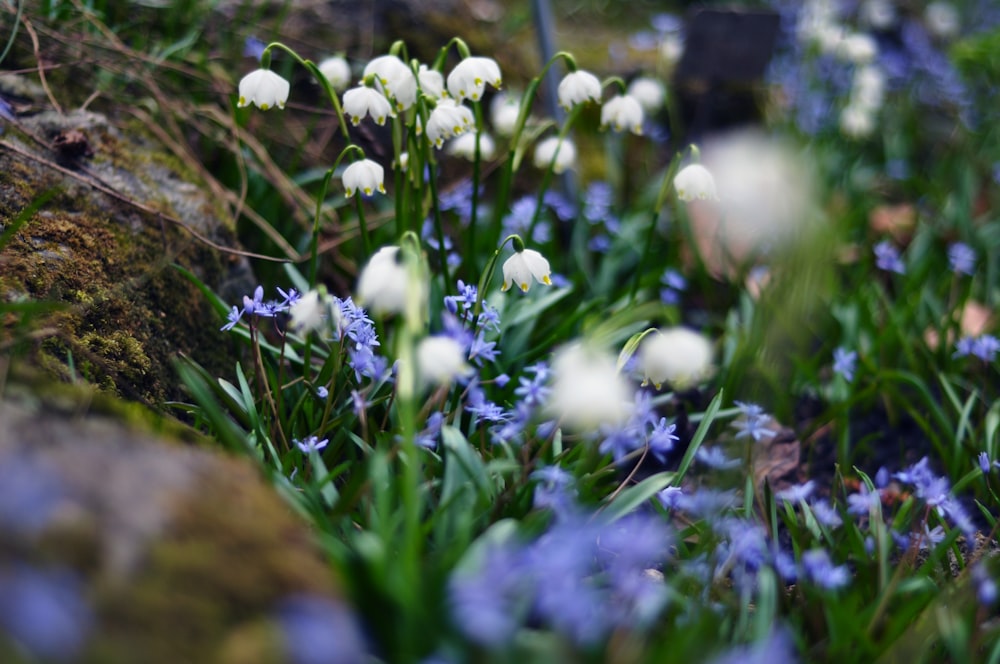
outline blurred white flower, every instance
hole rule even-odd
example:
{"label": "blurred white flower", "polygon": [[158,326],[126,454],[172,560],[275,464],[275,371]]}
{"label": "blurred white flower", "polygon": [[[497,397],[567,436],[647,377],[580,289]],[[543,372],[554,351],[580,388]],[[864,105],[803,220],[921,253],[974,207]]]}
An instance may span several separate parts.
{"label": "blurred white flower", "polygon": [[575,105],[589,101],[600,102],[601,94],[601,84],[597,77],[583,69],[568,73],[561,81],[558,87],[558,95],[559,105],[568,112]]}
{"label": "blurred white flower", "polygon": [[289,310],[290,318],[289,327],[298,334],[304,334],[317,329],[330,317],[328,324],[331,329],[338,329],[340,324],[340,308],[333,305],[333,298],[322,288],[309,291],[290,305]]}
{"label": "blurred white flower", "polygon": [[690,164],[678,172],[673,181],[674,187],[681,201],[690,202],[697,200],[717,200],[717,193],[715,180],[711,172],[700,164]]}
{"label": "blurred white flower", "polygon": [[876,42],[871,35],[864,33],[851,33],[844,37],[839,43],[837,47],[838,51],[838,55],[844,59],[855,64],[862,65],[871,63],[878,54],[878,47]]}
{"label": "blurred white flower", "polygon": [[[447,145],[446,151],[451,155],[463,157],[471,161],[475,158],[476,132],[472,131],[464,134],[450,141]],[[495,151],[495,145],[493,139],[486,133],[479,134],[480,155],[482,159],[488,160],[493,158]]]}
{"label": "blurred white flower", "polygon": [[841,110],[840,121],[840,126],[842,133],[849,137],[858,139],[870,136],[875,131],[875,118],[872,108],[858,104],[850,104]]}
{"label": "blurred white flower", "polygon": [[560,142],[559,138],[554,136],[544,139],[536,145],[534,153],[534,165],[541,169],[546,169],[552,163],[553,172],[557,174],[574,167],[577,155],[575,146],[570,139],[565,139]]}
{"label": "blurred white flower", "polygon": [[393,166],[403,172],[407,172],[409,165],[409,152],[403,152],[399,155],[398,160],[394,160]]}
{"label": "blurred white flower", "polygon": [[884,100],[886,80],[883,72],[877,65],[866,65],[856,69],[852,83],[851,102],[861,107],[875,110],[881,107]]}
{"label": "blurred white flower", "polygon": [[897,20],[897,17],[894,5],[890,0],[866,0],[862,5],[859,12],[861,17],[873,28],[877,30],[886,30],[894,26]]}
{"label": "blurred white flower", "polygon": [[516,128],[516,124],[520,109],[519,108],[520,100],[504,94],[498,94],[493,99],[490,107],[491,119],[495,132],[502,136],[511,136]]}
{"label": "blurred white flower", "polygon": [[348,198],[354,195],[355,191],[363,192],[365,196],[371,196],[376,191],[385,194],[384,181],[384,168],[376,162],[369,159],[363,159],[349,165],[344,171],[342,181]]}
{"label": "blurred white flower", "polygon": [[620,425],[627,420],[634,408],[630,400],[631,389],[628,382],[617,372],[615,358],[599,350],[578,343],[562,349],[556,355],[552,363],[553,382],[548,407],[552,415],[568,428],[583,432],[593,432],[604,426]]}
{"label": "blurred white flower", "polygon": [[449,337],[441,336],[430,336],[422,339],[418,344],[416,350],[416,360],[418,375],[423,383],[434,385],[446,385],[468,374],[472,369],[466,361],[466,355],[465,350],[459,342]]}
{"label": "blurred white flower", "polygon": [[353,125],[357,126],[366,115],[370,115],[378,125],[384,125],[387,117],[396,117],[389,101],[384,94],[373,88],[362,84],[345,92],[343,96],[343,110],[350,118]]}
{"label": "blurred white flower", "polygon": [[666,90],[662,82],[652,77],[640,77],[633,80],[629,85],[627,89],[627,93],[638,101],[646,114],[654,114],[662,108],[666,99]]}
{"label": "blurred white flower", "polygon": [[515,251],[513,255],[506,260],[503,266],[503,284],[501,290],[506,292],[514,283],[524,292],[528,292],[532,278],[545,285],[551,285],[551,271],[549,263],[539,252],[529,249],[525,249],[519,252]]}
{"label": "blurred white flower", "polygon": [[644,385],[651,381],[658,390],[666,382],[677,390],[685,390],[710,375],[712,371],[713,349],[711,343],[702,335],[684,327],[675,327],[657,331],[645,337],[640,345],[638,363],[644,375]]}
{"label": "blurred white flower", "polygon": [[502,86],[502,78],[500,68],[494,59],[483,57],[467,57],[458,64],[447,77],[447,88],[452,97],[459,103],[466,98],[477,101],[481,98],[487,83],[498,89]]}
{"label": "blurred white flower", "polygon": [[937,0],[928,4],[925,10],[924,18],[928,31],[937,38],[946,40],[955,37],[959,32],[961,26],[959,13],[955,6],[949,2]]}
{"label": "blurred white flower", "polygon": [[[374,254],[360,274],[356,296],[357,303],[378,314],[401,313],[405,311],[411,290],[409,271],[401,259],[399,246],[385,246]],[[423,288],[417,284],[417,289]],[[414,292],[421,293],[420,289]]]}
{"label": "blurred white flower", "polygon": [[327,80],[333,89],[338,92],[343,92],[349,84],[351,79],[351,69],[346,59],[341,56],[333,56],[323,60],[317,65],[320,72]]}
{"label": "blurred white flower", "polygon": [[431,113],[427,125],[427,139],[438,148],[442,147],[446,139],[452,138],[460,135],[471,129],[474,125],[474,119],[471,109],[455,102],[451,99],[440,99]]}
{"label": "blurred white flower", "polygon": [[680,59],[683,53],[684,47],[684,43],[682,35],[678,32],[675,32],[664,35],[659,48],[660,57],[667,69],[673,68]]}
{"label": "blurred white flower", "polygon": [[384,55],[375,58],[366,65],[363,73],[364,77],[374,76],[386,96],[396,100],[396,110],[402,111],[409,108],[416,102],[417,86],[417,80],[411,68],[397,56],[391,55]]}
{"label": "blurred white flower", "polygon": [[626,94],[613,97],[604,103],[601,110],[601,129],[611,126],[617,132],[628,130],[637,135],[641,135],[644,116],[642,107],[638,101],[630,95]]}
{"label": "blurred white flower", "polygon": [[426,64],[421,64],[417,76],[421,90],[426,94],[436,99],[442,98],[446,96],[445,91],[443,75],[438,71],[428,68]]}
{"label": "blurred white flower", "polygon": [[275,106],[283,109],[289,96],[290,86],[289,82],[269,69],[259,69],[244,76],[239,83],[239,92],[238,107],[242,108],[252,104],[265,111]]}

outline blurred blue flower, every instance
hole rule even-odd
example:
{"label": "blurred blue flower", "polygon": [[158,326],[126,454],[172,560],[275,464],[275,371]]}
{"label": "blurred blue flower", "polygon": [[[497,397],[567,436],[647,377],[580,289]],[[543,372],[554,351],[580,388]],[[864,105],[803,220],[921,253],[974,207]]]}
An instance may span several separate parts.
{"label": "blurred blue flower", "polygon": [[846,565],[834,566],[827,551],[823,549],[813,549],[802,553],[802,564],[807,577],[814,583],[825,590],[836,590],[848,584],[850,580],[850,573]]}
{"label": "blurred blue flower", "polygon": [[955,242],[949,246],[947,251],[950,269],[957,274],[973,275],[975,270],[976,252],[967,244],[960,242]]}
{"label": "blurred blue flower", "polygon": [[887,240],[883,240],[874,246],[873,250],[876,258],[876,265],[879,269],[900,274],[905,274],[906,268],[900,256],[898,249]]}
{"label": "blurred blue flower", "polygon": [[833,371],[844,378],[849,383],[853,381],[856,362],[858,355],[857,351],[849,351],[841,347],[834,349],[833,358]]}
{"label": "blurred blue flower", "polygon": [[304,594],[287,597],[278,604],[275,613],[275,618],[283,633],[286,653],[291,664],[355,664],[366,660],[367,650],[364,637],[353,613],[341,603],[325,597]]}
{"label": "blurred blue flower", "polygon": [[769,438],[775,436],[777,432],[764,426],[771,420],[770,415],[766,414],[762,407],[756,404],[734,401],[741,413],[741,417],[730,425],[737,429],[735,436],[736,439],[747,437],[751,438],[758,443],[762,438]]}
{"label": "blurred blue flower", "polygon": [[0,632],[4,633],[33,659],[67,661],[76,659],[85,645],[93,624],[92,611],[84,596],[84,588],[76,576],[67,570],[44,570],[22,565],[0,571]]}
{"label": "blurred blue flower", "polygon": [[62,481],[58,474],[41,463],[30,458],[18,458],[10,455],[0,458],[0,530],[12,534],[34,535],[45,529],[66,494]]}

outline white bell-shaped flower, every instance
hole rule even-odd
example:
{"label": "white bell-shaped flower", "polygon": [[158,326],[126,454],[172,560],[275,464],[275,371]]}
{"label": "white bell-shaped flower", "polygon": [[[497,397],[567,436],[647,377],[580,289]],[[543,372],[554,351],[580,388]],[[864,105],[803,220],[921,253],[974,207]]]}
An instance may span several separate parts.
{"label": "white bell-shaped flower", "polygon": [[399,246],[388,246],[382,248],[372,256],[360,275],[355,299],[361,305],[378,314],[401,313],[405,311],[410,290],[409,285],[410,275],[399,254],[400,250]]}
{"label": "white bell-shaped flower", "polygon": [[436,99],[442,98],[446,96],[444,78],[441,73],[433,69],[428,68],[426,64],[421,64],[417,76],[420,87],[423,93]]}
{"label": "white bell-shaped flower", "polygon": [[[476,132],[467,132],[452,140],[447,145],[446,150],[449,154],[462,157],[471,161],[475,159],[476,140],[477,136]],[[479,146],[481,159],[487,160],[492,159],[495,153],[495,144],[492,138],[486,132],[479,135]]]}
{"label": "white bell-shaped flower", "polygon": [[411,68],[397,56],[391,55],[384,55],[375,58],[366,65],[363,73],[364,77],[374,76],[386,96],[395,100],[396,109],[401,111],[409,108],[416,102],[417,86],[417,80]]}
{"label": "white bell-shaped flower", "polygon": [[699,164],[691,164],[681,169],[675,177],[673,184],[681,201],[690,202],[697,200],[717,200],[718,196],[714,177],[708,169]]}
{"label": "white bell-shaped flower", "polygon": [[549,263],[539,252],[529,249],[525,249],[521,252],[516,251],[503,265],[503,284],[501,290],[506,291],[515,283],[523,292],[527,292],[533,279],[545,285],[551,285],[551,271]]}
{"label": "white bell-shaped flower", "polygon": [[687,389],[711,374],[712,370],[713,351],[711,343],[702,335],[689,329],[681,327],[675,327],[654,332],[644,338],[639,350],[638,364],[644,375],[644,385],[651,381],[658,390],[665,383],[670,384],[674,389],[681,390]]}
{"label": "white bell-shaped flower", "polygon": [[534,153],[534,165],[541,169],[546,169],[552,163],[553,172],[557,174],[574,167],[577,155],[575,145],[568,139],[564,139],[560,142],[559,137],[550,137],[541,141],[536,145]]}
{"label": "white bell-shaped flower", "polygon": [[637,135],[641,135],[644,116],[642,105],[633,97],[627,94],[614,97],[603,104],[601,111],[601,129],[611,126],[617,132],[628,130]]}
{"label": "white bell-shaped flower", "polygon": [[584,70],[578,70],[569,73],[560,81],[558,88],[558,98],[560,106],[568,111],[575,105],[589,101],[599,102],[601,97],[601,84],[596,76]]}
{"label": "white bell-shaped flower", "polygon": [[371,196],[376,191],[384,194],[384,168],[376,162],[368,159],[363,159],[349,165],[344,171],[342,181],[348,198],[354,195],[355,191],[360,191],[366,196]]}
{"label": "white bell-shaped flower", "polygon": [[341,313],[339,306],[333,306],[333,299],[323,287],[309,291],[290,305],[289,310],[290,318],[289,327],[298,334],[304,334],[319,328],[329,318],[329,329],[335,330],[339,328]]}
{"label": "white bell-shaped flower", "polygon": [[333,56],[323,60],[317,65],[320,72],[326,79],[334,90],[338,92],[344,91],[348,86],[351,80],[351,71],[350,66],[345,58],[341,56]]}
{"label": "white bell-shaped flower", "polygon": [[384,94],[375,89],[362,84],[344,93],[343,98],[343,110],[350,118],[353,125],[357,126],[366,115],[370,115],[378,125],[384,125],[386,118],[395,116],[391,104]]}
{"label": "white bell-shaped flower", "polygon": [[459,342],[452,338],[443,336],[430,336],[422,339],[418,344],[416,350],[416,361],[418,376],[423,383],[434,385],[447,385],[458,379],[467,375],[472,371],[472,367],[467,363],[465,349]]}
{"label": "white bell-shaped flower", "polygon": [[564,425],[579,432],[593,432],[604,426],[620,425],[628,419],[634,409],[634,405],[630,401],[631,390],[628,382],[617,371],[614,358],[598,350],[582,344],[575,344],[559,351],[552,363],[553,382],[547,410]]}
{"label": "white bell-shaped flower", "polygon": [[259,69],[243,77],[239,84],[239,94],[238,107],[242,108],[254,104],[265,111],[273,107],[284,108],[291,88],[289,82],[269,69]]}
{"label": "white bell-shaped flower", "polygon": [[627,89],[627,93],[638,101],[646,114],[654,114],[662,108],[666,100],[666,90],[663,84],[659,80],[649,77],[640,77],[633,80],[629,85]]}
{"label": "white bell-shaped flower", "polygon": [[498,89],[502,86],[502,78],[499,66],[494,59],[483,57],[467,57],[458,64],[447,77],[447,88],[452,97],[459,102],[466,98],[477,101],[481,98],[487,83]]}
{"label": "white bell-shaped flower", "polygon": [[446,139],[458,136],[471,129],[474,125],[474,118],[471,111],[468,107],[458,104],[453,99],[443,99],[438,101],[428,120],[427,127],[427,139],[438,148],[442,147]]}
{"label": "white bell-shaped flower", "polygon": [[515,129],[520,110],[520,100],[501,93],[495,96],[490,105],[491,122],[496,133],[502,136],[511,136]]}

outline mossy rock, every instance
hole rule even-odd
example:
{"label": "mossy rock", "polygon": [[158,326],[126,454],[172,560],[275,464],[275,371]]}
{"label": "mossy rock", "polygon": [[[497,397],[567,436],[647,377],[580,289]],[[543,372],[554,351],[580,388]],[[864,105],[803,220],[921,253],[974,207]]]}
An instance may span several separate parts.
{"label": "mossy rock", "polygon": [[[299,597],[341,608],[336,577],[312,540],[312,534],[249,462],[188,445],[177,445],[147,431],[104,416],[80,415],[81,403],[66,402],[66,408],[31,396],[0,401],[0,552],[0,626],[0,661],[34,661],[30,657],[90,662],[279,662],[288,659],[279,614],[284,603]],[[47,623],[46,631],[11,617],[12,613]]]}
{"label": "mossy rock", "polygon": [[[246,259],[220,251],[194,236],[185,226],[219,246],[236,246],[235,233],[221,211],[182,164],[133,123],[123,130],[105,115],[83,111],[67,113],[44,111],[7,124],[0,141],[0,230],[28,215],[0,252],[0,336],[35,364],[66,380],[83,379],[127,398],[152,405],[183,397],[171,364],[182,353],[220,374],[230,371],[236,357],[230,340],[218,332],[220,318],[205,298],[173,265],[185,266],[212,289],[235,283],[234,293],[253,287]],[[49,308],[24,309],[25,303],[49,303]],[[32,215],[24,212],[38,201],[44,201]],[[12,84],[9,77],[0,87]]]}

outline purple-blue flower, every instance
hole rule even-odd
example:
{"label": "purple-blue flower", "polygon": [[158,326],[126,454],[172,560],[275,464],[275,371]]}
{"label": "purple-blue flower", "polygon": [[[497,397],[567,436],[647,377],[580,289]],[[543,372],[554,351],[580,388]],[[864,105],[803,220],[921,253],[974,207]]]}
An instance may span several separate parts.
{"label": "purple-blue flower", "polygon": [[961,242],[955,242],[949,246],[947,254],[951,270],[957,274],[973,275],[975,269],[976,253],[969,245]]}
{"label": "purple-blue flower", "polygon": [[802,558],[803,569],[810,580],[821,588],[828,590],[836,590],[848,584],[850,580],[850,574],[846,565],[834,566],[826,550],[822,549],[813,549],[803,553]]}
{"label": "purple-blue flower", "polygon": [[757,443],[763,438],[769,438],[775,436],[777,432],[765,426],[772,418],[757,404],[734,401],[741,412],[742,417],[733,422],[732,426],[737,429],[735,437],[739,438],[750,437]]}
{"label": "purple-blue flower", "polygon": [[879,269],[900,274],[905,274],[906,268],[900,256],[898,249],[887,240],[883,240],[874,246],[873,250],[876,258],[876,265]]}
{"label": "purple-blue flower", "polygon": [[833,358],[833,371],[844,378],[848,382],[852,382],[854,377],[855,367],[858,355],[856,351],[849,351],[841,347],[834,349]]}

